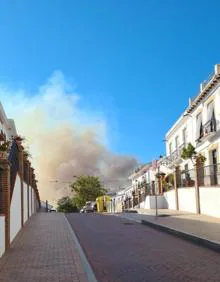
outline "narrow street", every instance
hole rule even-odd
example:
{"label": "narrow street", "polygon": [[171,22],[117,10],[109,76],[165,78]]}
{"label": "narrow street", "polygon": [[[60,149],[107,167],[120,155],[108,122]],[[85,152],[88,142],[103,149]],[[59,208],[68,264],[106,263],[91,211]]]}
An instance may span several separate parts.
{"label": "narrow street", "polygon": [[78,238],[98,281],[103,282],[133,282],[156,281],[219,281],[220,273],[220,261],[219,254],[212,251],[183,240],[134,222],[129,221],[118,217],[93,214],[67,214],[66,216]]}

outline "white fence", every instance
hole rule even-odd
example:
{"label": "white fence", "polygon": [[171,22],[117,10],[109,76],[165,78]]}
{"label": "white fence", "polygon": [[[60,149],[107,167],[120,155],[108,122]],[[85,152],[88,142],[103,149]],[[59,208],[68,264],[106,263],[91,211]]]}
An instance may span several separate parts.
{"label": "white fence", "polygon": [[196,201],[195,192],[195,188],[179,188],[178,190],[179,208],[180,211],[184,211],[189,212],[196,213]]}
{"label": "white fence", "polygon": [[[201,214],[207,215],[215,217],[220,217],[220,187],[201,187],[199,188],[200,200],[200,206]],[[195,188],[179,188],[178,190],[179,210],[189,212],[196,213],[196,201]],[[164,193],[164,200],[165,202],[163,206],[166,208],[174,210],[176,209],[175,193],[175,189],[170,191]]]}
{"label": "white fence", "polygon": [[216,187],[200,187],[200,205],[201,213],[207,215],[208,215],[216,217],[220,217],[220,188]]}
{"label": "white fence", "polygon": [[0,258],[5,251],[5,216],[0,216]]}
{"label": "white fence", "polygon": [[[14,188],[11,201],[10,208],[10,243],[14,240],[19,231],[21,230],[22,226],[22,214],[21,181],[20,176],[17,174]],[[27,222],[28,218],[28,205],[29,207],[29,217],[34,213],[36,212],[37,208],[37,204],[36,195],[34,191],[34,189],[29,186],[24,182],[23,187],[23,223]],[[4,215],[0,215],[0,258],[5,251],[5,217]]]}
{"label": "white fence", "polygon": [[13,193],[11,201],[10,212],[10,242],[12,242],[16,235],[19,231],[21,228],[21,181],[19,176],[17,175]]}

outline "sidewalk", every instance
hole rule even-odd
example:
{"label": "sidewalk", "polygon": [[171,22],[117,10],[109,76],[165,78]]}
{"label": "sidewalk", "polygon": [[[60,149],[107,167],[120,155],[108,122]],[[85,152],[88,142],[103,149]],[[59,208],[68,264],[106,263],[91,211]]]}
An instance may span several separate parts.
{"label": "sidewalk", "polygon": [[171,210],[162,209],[158,210],[158,217],[155,216],[156,212],[154,210],[136,209],[138,213],[123,213],[119,216],[126,218],[138,221],[153,227],[163,227],[161,228],[157,228],[175,234],[175,230],[177,235],[185,234],[188,235],[192,235],[192,237],[201,238],[202,240],[210,242],[217,246],[220,251],[220,219],[204,215],[199,215],[186,212]]}
{"label": "sidewalk", "polygon": [[65,219],[63,214],[55,213],[36,213],[29,221],[15,240],[14,244],[4,256],[0,260],[0,281],[9,282],[19,281],[20,282],[56,282],[60,281],[73,282],[86,282],[87,280],[74,242],[73,237]]}

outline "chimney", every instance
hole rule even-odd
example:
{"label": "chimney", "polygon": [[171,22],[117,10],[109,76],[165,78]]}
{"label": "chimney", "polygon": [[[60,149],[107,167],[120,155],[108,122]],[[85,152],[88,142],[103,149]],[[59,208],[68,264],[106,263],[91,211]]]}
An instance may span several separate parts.
{"label": "chimney", "polygon": [[200,92],[203,90],[205,82],[203,81],[204,82],[200,83]]}
{"label": "chimney", "polygon": [[220,64],[216,64],[215,67],[215,74],[218,75],[220,74]]}

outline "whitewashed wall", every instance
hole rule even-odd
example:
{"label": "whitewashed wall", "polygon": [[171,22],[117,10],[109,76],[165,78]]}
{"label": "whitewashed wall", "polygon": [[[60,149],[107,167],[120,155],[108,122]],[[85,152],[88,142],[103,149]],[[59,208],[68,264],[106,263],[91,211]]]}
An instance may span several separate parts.
{"label": "whitewashed wall", "polygon": [[[154,196],[147,196],[144,203],[144,208],[147,209],[155,209],[156,207],[156,197]],[[164,196],[157,196],[157,205],[158,209],[161,209],[165,208],[165,203]]]}
{"label": "whitewashed wall", "polygon": [[0,258],[5,251],[5,216],[0,216]]}
{"label": "whitewashed wall", "polygon": [[27,189],[27,185],[24,181],[23,188],[23,216],[24,224],[27,220],[28,218],[28,200]]}
{"label": "whitewashed wall", "polygon": [[165,206],[168,206],[166,207],[172,210],[175,210],[176,208],[175,192],[174,188],[173,190],[169,191],[164,193],[164,197],[166,204],[165,202]]}
{"label": "whitewashed wall", "polygon": [[215,217],[220,217],[220,188],[208,187],[200,187],[200,205],[201,213],[207,215]]}
{"label": "whitewashed wall", "polygon": [[196,203],[195,192],[195,188],[180,188],[178,189],[179,205],[179,210],[181,211],[185,211],[189,212],[196,213]]}
{"label": "whitewashed wall", "polygon": [[10,243],[13,240],[21,228],[21,181],[19,175],[17,175],[14,190],[12,196],[11,204],[10,209]]}

